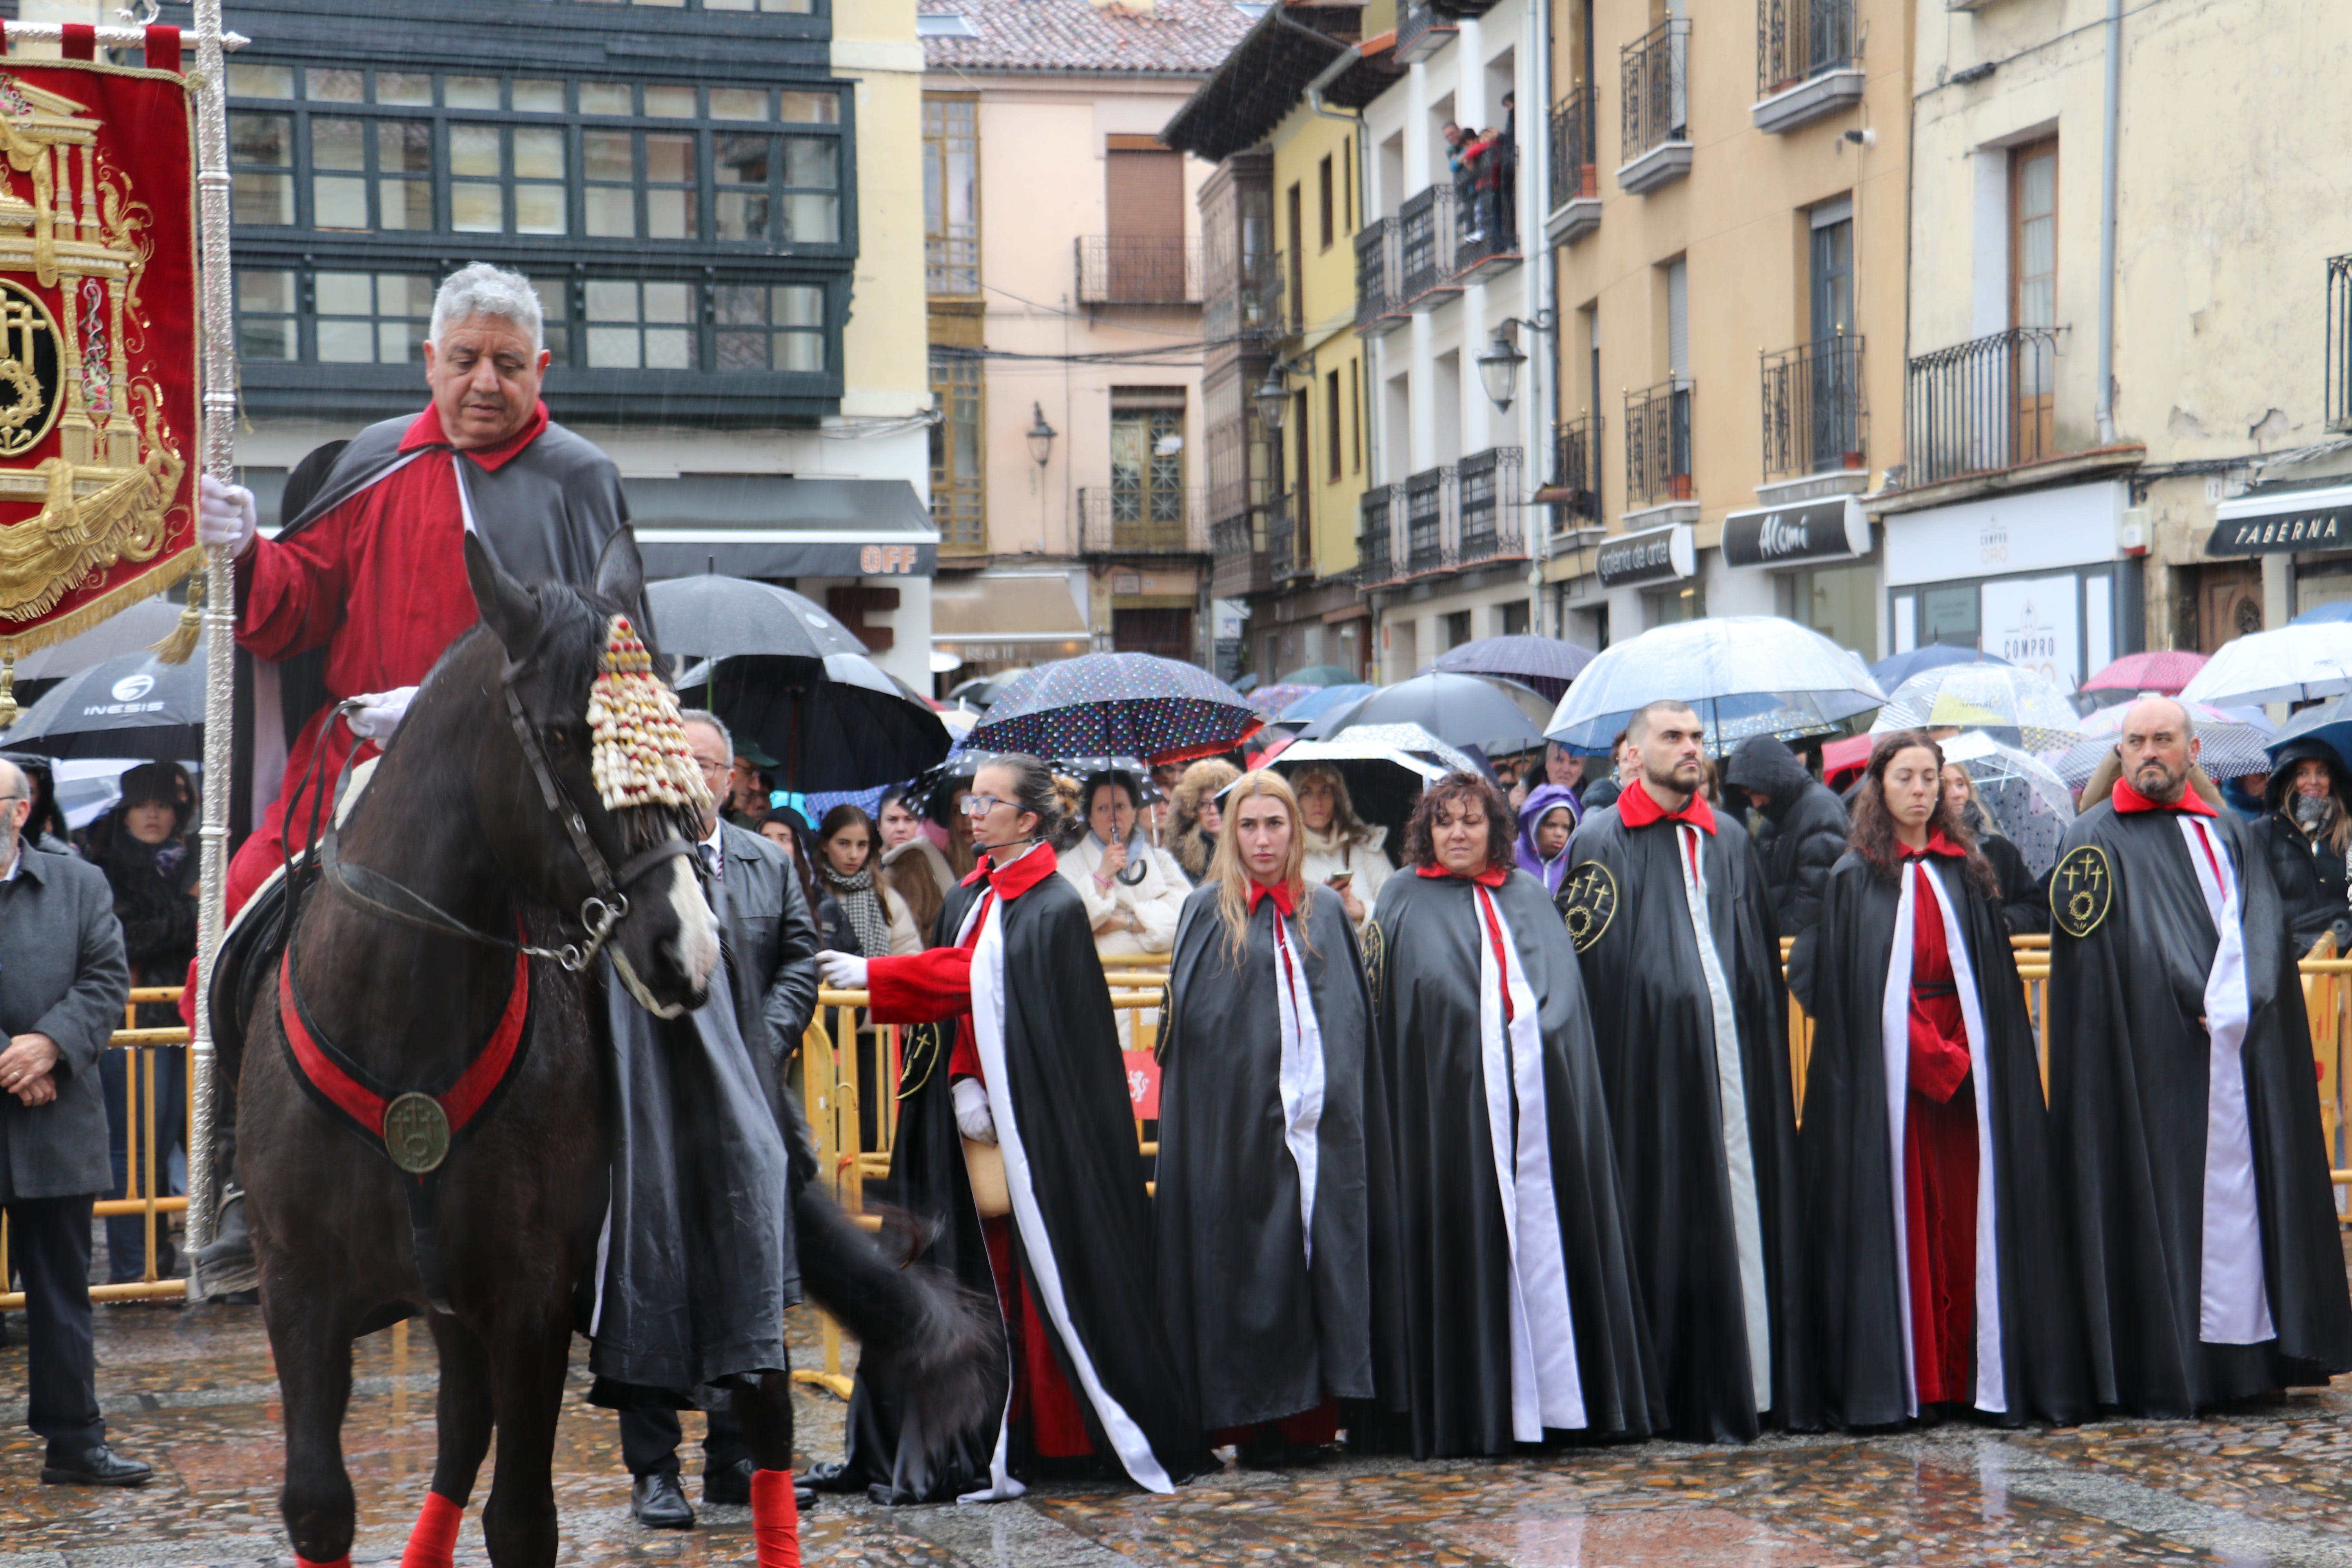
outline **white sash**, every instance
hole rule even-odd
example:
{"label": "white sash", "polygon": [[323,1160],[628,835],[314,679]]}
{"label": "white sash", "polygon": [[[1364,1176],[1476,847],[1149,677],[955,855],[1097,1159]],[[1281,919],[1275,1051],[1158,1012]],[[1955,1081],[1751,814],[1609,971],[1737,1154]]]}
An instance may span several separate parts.
{"label": "white sash", "polygon": [[1286,1143],[1297,1169],[1306,1261],[1311,1266],[1313,1214],[1317,1193],[1319,1120],[1324,1101],[1326,1079],[1322,1037],[1295,945],[1286,934],[1286,920],[1276,907],[1273,921],[1276,942],[1275,964],[1281,1040],[1278,1088],[1284,1116]]}

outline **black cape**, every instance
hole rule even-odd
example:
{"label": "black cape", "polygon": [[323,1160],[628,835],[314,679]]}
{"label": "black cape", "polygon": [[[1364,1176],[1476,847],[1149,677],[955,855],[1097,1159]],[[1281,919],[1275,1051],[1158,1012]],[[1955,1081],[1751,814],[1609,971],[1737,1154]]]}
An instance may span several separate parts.
{"label": "black cape", "polygon": [[[1506,1454],[1514,1450],[1508,1237],[1491,1149],[1481,1025],[1482,943],[1472,883],[1455,877],[1424,878],[1407,868],[1383,884],[1366,945],[1377,1016],[1377,1065],[1394,1119],[1406,1380],[1398,1441],[1418,1457]],[[1661,1384],[1634,1286],[1628,1226],[1579,970],[1559,921],[1534,878],[1513,870],[1494,896],[1538,1006],[1546,1121],[1587,1436],[1642,1437],[1664,1426]]]}
{"label": "black cape", "polygon": [[[1206,1458],[1196,1412],[1168,1351],[1156,1294],[1151,1215],[1113,1009],[1083,905],[1066,880],[1051,874],[1003,909],[1005,1085],[1076,1335],[1103,1387],[1139,1428],[1171,1482],[1190,1479]],[[935,1231],[919,1257],[951,1272],[967,1289],[991,1303],[999,1300],[961,1152],[949,1076],[960,1023],[902,1029],[902,1103],[888,1192],[899,1205]],[[882,1503],[943,1501],[988,1487],[999,1434],[996,1421],[961,1435],[937,1467],[901,1452],[903,1382],[898,1369],[871,1355],[862,1358],[851,1405],[844,1468],[826,1483],[838,1490],[863,1485]],[[1100,1459],[1119,1461],[1050,1318],[1047,1329]],[[952,945],[982,886],[961,885],[949,895],[934,931],[934,945]],[[1036,1289],[1037,1265],[1017,1223],[1012,1227],[1014,1266]],[[1013,1474],[1025,1468],[1022,1432],[1010,1433]]]}
{"label": "black cape", "polygon": [[[1828,877],[1819,924],[1799,939],[1790,975],[1811,975],[1801,997],[1814,1021],[1800,1143],[1806,1239],[1803,1377],[1792,1393],[1790,1426],[1808,1430],[1888,1426],[1908,1418],[1906,1304],[1896,1246],[1898,1216],[1889,1177],[1895,1149],[1889,1126],[1883,1016],[1902,888],[1850,851]],[[2038,1047],[2000,910],[1952,858],[1933,856],[1927,863],[1950,897],[1966,952],[1952,953],[1956,981],[1976,994],[1988,1057],[2000,1329],[2007,1426],[2035,1417],[2070,1425],[2086,1414],[2079,1312],[2066,1266],[2063,1223],[2048,1198],[2052,1181]],[[1974,1097],[1979,1089],[1973,1070],[1957,1092]],[[1937,910],[1922,905],[1914,918],[1939,919]]]}
{"label": "black cape", "polygon": [[2101,801],[2071,827],[2052,880],[2053,944],[2048,1005],[2050,1112],[2059,1194],[2071,1224],[2085,1319],[2093,1393],[2100,1404],[2151,1415],[2184,1417],[2218,1403],[2294,1384],[2316,1384],[2352,1366],[2352,1322],[2295,954],[2268,866],[2230,813],[2203,820],[2228,854],[2239,884],[2250,1018],[2242,1052],[2266,1295],[2277,1339],[2250,1345],[2205,1343],[2199,1337],[2210,1068],[2205,990],[2219,939],[2174,811],[2120,812]]}
{"label": "black cape", "polygon": [[1794,1118],[1777,925],[1760,863],[1744,829],[1719,809],[1702,852],[1713,938],[1735,1020],[1771,1350],[1769,1410],[1758,1410],[1719,1089],[1716,1018],[1682,880],[1675,827],[1668,822],[1629,829],[1615,807],[1586,816],[1569,846],[1570,866],[1557,901],[1578,949],[1632,1219],[1639,1280],[1676,1438],[1696,1441],[1748,1440],[1782,1419],[1792,1382],[1800,1276]]}
{"label": "black cape", "polygon": [[[1160,1299],[1171,1349],[1208,1430],[1242,1426],[1314,1409],[1328,1398],[1367,1401],[1375,1397],[1373,1226],[1393,1227],[1395,1206],[1386,1107],[1380,1083],[1366,1075],[1372,1017],[1353,929],[1337,892],[1314,886],[1291,929],[1290,952],[1320,1036],[1320,1115],[1316,1126],[1311,1264],[1306,1244],[1300,1170],[1286,1142],[1273,900],[1264,900],[1249,918],[1246,952],[1235,964],[1213,883],[1186,899],[1174,940],[1169,1013],[1159,1047],[1162,1066],[1156,1200]],[[1393,1257],[1392,1237],[1379,1251]]]}

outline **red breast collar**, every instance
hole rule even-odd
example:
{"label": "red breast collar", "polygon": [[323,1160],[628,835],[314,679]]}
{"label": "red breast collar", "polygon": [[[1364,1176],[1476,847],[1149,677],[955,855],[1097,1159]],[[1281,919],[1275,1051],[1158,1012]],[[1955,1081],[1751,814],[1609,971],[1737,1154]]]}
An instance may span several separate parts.
{"label": "red breast collar", "polygon": [[2166,810],[2211,817],[2219,816],[2217,811],[2191,786],[2185,784],[2179,799],[2171,803],[2157,802],[2140,794],[2126,781],[2118,777],[2110,799],[2118,813],[2132,814]]}
{"label": "red breast collar", "polygon": [[[451,1082],[438,1090],[403,1090],[376,1079],[333,1045],[310,1017],[293,980],[291,951],[280,960],[278,989],[280,1020],[289,1050],[302,1087],[324,1109],[343,1119],[369,1142],[383,1149],[404,1172],[421,1179],[436,1167],[458,1137],[492,1100],[521,1057],[530,1010],[529,958],[519,952],[507,1005],[489,1038]],[[432,1110],[403,1105],[399,1127],[387,1125],[387,1116],[399,1102],[418,1099],[436,1106],[444,1123],[438,1153],[419,1169],[420,1161],[430,1150],[414,1141],[429,1131]],[[404,1159],[410,1149],[421,1152]]]}
{"label": "red breast collar", "polygon": [[1621,820],[1629,827],[1643,827],[1661,821],[1685,822],[1713,836],[1717,830],[1713,811],[1703,794],[1694,793],[1681,812],[1670,812],[1656,800],[1639,779],[1621,794],[1616,804]]}

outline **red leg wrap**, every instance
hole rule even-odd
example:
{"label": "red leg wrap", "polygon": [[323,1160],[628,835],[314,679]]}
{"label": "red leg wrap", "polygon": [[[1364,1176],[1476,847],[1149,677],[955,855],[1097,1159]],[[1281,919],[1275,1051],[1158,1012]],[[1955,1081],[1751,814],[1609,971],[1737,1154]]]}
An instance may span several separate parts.
{"label": "red leg wrap", "polygon": [[751,1478],[751,1489],[756,1568],[801,1568],[802,1561],[798,1534],[798,1517],[792,1470],[755,1469]]}
{"label": "red leg wrap", "polygon": [[454,1551],[463,1514],[462,1506],[439,1493],[428,1491],[402,1556],[399,1568],[452,1568]]}

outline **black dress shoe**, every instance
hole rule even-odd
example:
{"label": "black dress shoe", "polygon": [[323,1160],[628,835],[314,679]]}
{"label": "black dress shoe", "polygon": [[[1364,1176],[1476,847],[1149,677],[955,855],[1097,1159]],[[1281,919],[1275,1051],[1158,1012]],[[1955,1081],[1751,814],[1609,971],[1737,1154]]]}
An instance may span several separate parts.
{"label": "black dress shoe", "polygon": [[633,1484],[631,1510],[637,1522],[649,1529],[692,1529],[696,1522],[694,1511],[685,1495],[677,1472],[664,1471],[636,1478]]}
{"label": "black dress shoe", "polygon": [[145,1483],[153,1475],[150,1465],[119,1457],[103,1442],[79,1452],[66,1455],[52,1450],[44,1465],[41,1479],[45,1484],[102,1486],[136,1486]]}

